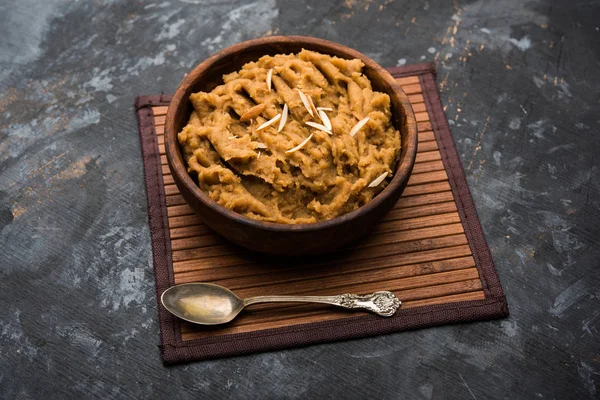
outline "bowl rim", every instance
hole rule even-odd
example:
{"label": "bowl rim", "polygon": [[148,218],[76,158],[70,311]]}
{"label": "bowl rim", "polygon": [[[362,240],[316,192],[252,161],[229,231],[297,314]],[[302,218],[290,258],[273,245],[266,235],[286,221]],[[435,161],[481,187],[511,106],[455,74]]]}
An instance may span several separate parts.
{"label": "bowl rim", "polygon": [[[246,41],[235,44],[216,53],[200,63],[182,80],[170,101],[165,122],[165,149],[171,173],[178,176],[180,184],[185,185],[186,189],[216,213],[223,215],[239,224],[277,233],[300,231],[310,232],[332,228],[355,218],[376,208],[408,180],[415,162],[417,147],[417,125],[413,109],[406,94],[390,73],[370,58],[354,49],[328,40],[305,36],[271,36]],[[407,154],[397,167],[393,177],[389,184],[369,202],[355,210],[329,220],[312,223],[290,224],[260,221],[240,214],[217,203],[201,190],[188,173],[176,137],[179,132],[174,132],[175,116],[176,110],[183,101],[188,101],[185,97],[186,92],[201,75],[220,60],[232,55],[241,50],[269,44],[294,43],[298,42],[336,49],[342,51],[352,58],[360,59],[364,64],[383,77],[395,92],[405,110],[405,116],[408,129],[407,143],[401,143],[402,147],[407,147]],[[168,140],[172,135],[175,140]]]}

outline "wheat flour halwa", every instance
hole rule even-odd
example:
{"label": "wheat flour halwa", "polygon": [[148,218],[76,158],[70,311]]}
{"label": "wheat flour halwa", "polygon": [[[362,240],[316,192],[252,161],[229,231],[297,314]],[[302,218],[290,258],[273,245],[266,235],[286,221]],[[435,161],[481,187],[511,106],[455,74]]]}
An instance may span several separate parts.
{"label": "wheat flour halwa", "polygon": [[294,224],[327,220],[354,210],[367,203],[385,187],[395,168],[400,149],[400,133],[391,125],[390,96],[372,90],[371,83],[362,72],[363,64],[359,59],[347,60],[304,50],[297,54],[266,56],[244,65],[240,71],[225,75],[222,84],[208,93],[200,92],[189,96],[194,108],[187,126],[177,135],[190,173],[197,176],[199,187],[219,204],[241,214],[263,221]]}

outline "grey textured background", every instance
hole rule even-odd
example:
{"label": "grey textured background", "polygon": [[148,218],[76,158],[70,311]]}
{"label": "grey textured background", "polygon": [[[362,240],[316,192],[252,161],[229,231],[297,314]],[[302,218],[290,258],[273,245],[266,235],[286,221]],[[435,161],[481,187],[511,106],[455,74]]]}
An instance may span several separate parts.
{"label": "grey textured background", "polygon": [[[598,130],[600,123],[600,1],[505,0],[491,1],[244,1],[4,0],[0,1],[0,367],[0,398],[247,398],[514,399],[518,398],[579,399],[600,397],[600,284]],[[214,52],[244,40],[271,34],[304,34],[328,39],[353,47],[386,66],[435,60],[443,103],[512,312],[507,320],[457,325],[331,344],[163,368],[157,346],[159,339],[142,164],[133,103],[135,95],[173,92],[186,72]]]}

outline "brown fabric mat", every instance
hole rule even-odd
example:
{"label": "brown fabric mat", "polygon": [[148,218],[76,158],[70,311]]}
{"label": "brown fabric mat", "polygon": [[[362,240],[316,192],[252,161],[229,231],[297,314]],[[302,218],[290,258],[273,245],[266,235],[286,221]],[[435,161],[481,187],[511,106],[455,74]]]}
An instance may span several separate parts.
{"label": "brown fabric mat", "polygon": [[162,356],[166,364],[243,354],[362,337],[459,322],[493,319],[508,316],[508,309],[447,122],[437,90],[433,63],[388,69],[408,94],[417,118],[419,135],[419,150],[414,172],[403,195],[396,206],[372,234],[341,253],[296,260],[254,254],[229,243],[207,229],[183,201],[170,175],[164,154],[164,117],[170,98],[166,95],[137,97],[135,105],[139,122],[146,182],[157,297],[171,285],[191,281],[206,281],[226,285],[243,297],[261,294],[315,294],[368,293],[378,290],[392,290],[403,302],[402,308],[390,319],[359,312],[350,312],[320,305],[256,306],[248,310],[230,324],[213,327],[202,327],[183,322],[158,305]]}

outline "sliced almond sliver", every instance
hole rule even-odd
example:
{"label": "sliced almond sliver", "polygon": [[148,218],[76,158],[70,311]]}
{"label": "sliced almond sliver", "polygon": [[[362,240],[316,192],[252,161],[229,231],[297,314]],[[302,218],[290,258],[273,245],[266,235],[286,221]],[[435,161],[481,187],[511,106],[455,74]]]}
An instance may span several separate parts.
{"label": "sliced almond sliver", "polygon": [[232,135],[234,136],[230,136],[229,139],[238,139],[238,136],[236,135]]}
{"label": "sliced almond sliver", "polygon": [[318,113],[318,110],[317,110],[315,105],[313,101],[311,96],[307,96],[307,100],[308,99],[311,106],[311,109]]}
{"label": "sliced almond sliver", "polygon": [[314,117],[314,113],[308,100],[305,94],[299,89],[297,89],[297,91],[303,104],[311,116]]}
{"label": "sliced almond sliver", "polygon": [[267,149],[268,147],[268,146],[264,144],[259,142],[256,147],[260,149]]}
{"label": "sliced almond sliver", "polygon": [[333,111],[333,108],[329,107],[316,107],[317,110],[328,111]]}
{"label": "sliced almond sliver", "polygon": [[250,120],[256,117],[262,113],[266,107],[266,104],[260,104],[251,108],[246,112],[240,116],[240,122],[244,122],[248,120]]}
{"label": "sliced almond sliver", "polygon": [[271,67],[267,73],[266,81],[268,90],[269,92],[271,91],[272,83],[272,78],[273,70]]}
{"label": "sliced almond sliver", "polygon": [[382,183],[387,176],[388,174],[388,172],[386,171],[371,182],[368,186],[368,187],[372,188],[377,186]]}
{"label": "sliced almond sliver", "polygon": [[288,107],[285,103],[282,111],[282,115],[278,129],[278,132],[280,132],[284,127],[287,121],[288,113]]}
{"label": "sliced almond sliver", "polygon": [[256,130],[261,130],[269,126],[277,121],[281,118],[281,114],[277,114],[275,117],[259,126]]}
{"label": "sliced almond sliver", "polygon": [[296,151],[301,149],[303,147],[309,142],[313,135],[312,132],[306,139],[297,146],[285,152],[287,154],[289,154]]}
{"label": "sliced almond sliver", "polygon": [[349,134],[352,137],[369,121],[370,117],[366,117],[358,122],[351,130]]}
{"label": "sliced almond sliver", "polygon": [[318,113],[324,125],[330,132],[332,129],[331,121],[323,110],[318,110]]}
{"label": "sliced almond sliver", "polygon": [[321,124],[316,123],[311,121],[306,121],[305,124],[312,127],[326,132],[331,135],[332,135],[332,133],[330,129],[325,126]]}

